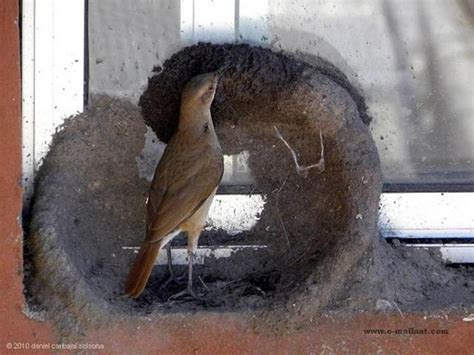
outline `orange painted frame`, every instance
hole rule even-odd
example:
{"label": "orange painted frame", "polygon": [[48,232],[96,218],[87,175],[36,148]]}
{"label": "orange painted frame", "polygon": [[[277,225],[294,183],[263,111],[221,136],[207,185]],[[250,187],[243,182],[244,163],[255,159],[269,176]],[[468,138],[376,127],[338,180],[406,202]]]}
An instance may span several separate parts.
{"label": "orange painted frame", "polygon": [[[106,353],[138,353],[150,351],[172,353],[280,353],[337,352],[350,351],[375,352],[379,350],[386,352],[417,353],[467,354],[474,349],[474,323],[463,322],[461,314],[450,314],[443,317],[425,317],[419,314],[403,315],[364,315],[322,317],[302,330],[283,335],[274,333],[271,329],[250,330],[244,318],[236,313],[199,313],[169,322],[166,318],[158,319],[137,318],[87,330],[81,341],[91,344],[102,344]],[[26,315],[23,288],[22,231],[20,221],[22,197],[21,192],[21,122],[19,10],[18,0],[2,0],[0,4],[0,32],[3,36],[0,45],[0,262],[0,353],[5,353],[9,347],[30,347],[34,344],[57,344],[59,339],[52,322],[33,320]],[[375,328],[392,329],[406,328],[448,329],[449,335],[366,335],[363,330]]]}

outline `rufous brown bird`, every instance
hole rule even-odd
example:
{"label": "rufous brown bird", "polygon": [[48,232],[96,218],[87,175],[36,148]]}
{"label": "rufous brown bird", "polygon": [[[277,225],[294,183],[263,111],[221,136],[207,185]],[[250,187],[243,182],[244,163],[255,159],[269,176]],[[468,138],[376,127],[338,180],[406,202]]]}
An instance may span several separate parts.
{"label": "rufous brown bird", "polygon": [[[189,269],[187,291],[194,296],[192,288],[192,271],[193,257],[197,247],[199,237],[205,223],[209,209],[223,174],[223,154],[214,127],[210,110],[211,104],[214,98],[219,76],[219,71],[196,76],[189,81],[182,92],[178,127],[168,144],[157,166],[151,185],[147,206],[146,237],[128,275],[125,285],[125,293],[134,298],[139,297],[146,285],[159,251],[177,235],[181,232],[187,232],[188,242]],[[170,252],[167,259],[170,266]]]}

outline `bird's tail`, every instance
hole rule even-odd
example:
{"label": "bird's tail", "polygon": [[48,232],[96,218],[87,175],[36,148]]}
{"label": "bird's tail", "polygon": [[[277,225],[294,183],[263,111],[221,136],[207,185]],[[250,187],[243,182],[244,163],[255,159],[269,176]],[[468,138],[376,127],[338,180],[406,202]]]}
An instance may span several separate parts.
{"label": "bird's tail", "polygon": [[142,244],[139,252],[127,277],[125,285],[125,293],[133,298],[139,297],[146,285],[151,273],[156,258],[161,246],[161,243],[150,243],[146,242]]}

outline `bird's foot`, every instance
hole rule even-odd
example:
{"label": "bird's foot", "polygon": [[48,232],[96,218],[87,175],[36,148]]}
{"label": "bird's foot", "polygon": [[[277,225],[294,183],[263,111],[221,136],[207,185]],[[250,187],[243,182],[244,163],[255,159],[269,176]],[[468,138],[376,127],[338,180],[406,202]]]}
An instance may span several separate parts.
{"label": "bird's foot", "polygon": [[160,286],[158,291],[160,292],[167,288],[170,283],[176,281],[176,278],[171,276],[165,281],[165,282],[160,285],[162,286]]}
{"label": "bird's foot", "polygon": [[159,288],[159,292],[160,292],[164,290],[172,283],[176,284],[177,285],[181,285],[186,282],[186,273],[176,276],[176,274],[175,273],[171,273],[167,280],[164,282],[163,282]]}
{"label": "bird's foot", "polygon": [[192,287],[187,287],[187,288],[171,296],[167,299],[167,301],[182,300],[195,299],[193,300],[200,299],[193,290]]}

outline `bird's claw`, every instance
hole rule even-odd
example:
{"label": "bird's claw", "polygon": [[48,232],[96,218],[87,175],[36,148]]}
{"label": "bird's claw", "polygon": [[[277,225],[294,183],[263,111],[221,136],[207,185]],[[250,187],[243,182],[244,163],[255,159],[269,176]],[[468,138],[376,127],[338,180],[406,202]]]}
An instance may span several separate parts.
{"label": "bird's claw", "polygon": [[192,288],[188,287],[187,288],[171,296],[167,299],[167,301],[171,301],[183,298],[186,299],[186,298],[191,299],[200,299],[195,293]]}
{"label": "bird's claw", "polygon": [[170,275],[168,279],[164,282],[162,284],[159,288],[159,292],[160,292],[166,289],[171,283],[175,283],[177,285],[183,284],[183,282],[185,278],[185,274],[184,274],[177,276],[174,273]]}

